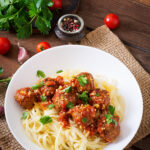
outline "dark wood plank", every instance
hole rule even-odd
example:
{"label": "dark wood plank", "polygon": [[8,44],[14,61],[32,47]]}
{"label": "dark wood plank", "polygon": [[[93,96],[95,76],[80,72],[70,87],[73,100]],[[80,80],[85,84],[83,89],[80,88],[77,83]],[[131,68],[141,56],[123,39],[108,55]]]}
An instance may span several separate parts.
{"label": "dark wood plank", "polygon": [[[104,24],[104,18],[106,14],[110,13],[114,13],[118,15],[120,19],[120,27],[113,31],[115,33],[119,36],[119,38],[130,43],[131,43],[136,46],[146,49],[150,52],[150,14],[150,7],[147,6],[132,0],[120,0],[122,1],[114,0],[101,1],[93,0],[82,0],[79,7],[78,14],[82,16],[85,21],[85,23],[88,28],[95,29],[95,28]],[[139,52],[140,51],[135,49],[133,54],[140,62],[144,62],[145,67],[149,70],[150,70],[150,65],[146,63],[147,59],[146,60],[144,56],[140,57],[138,56],[143,54],[139,53]],[[146,53],[145,56],[146,54],[149,58],[149,54]]]}
{"label": "dark wood plank", "polygon": [[150,0],[135,0],[137,1],[144,4],[145,5],[146,5],[150,6]]}

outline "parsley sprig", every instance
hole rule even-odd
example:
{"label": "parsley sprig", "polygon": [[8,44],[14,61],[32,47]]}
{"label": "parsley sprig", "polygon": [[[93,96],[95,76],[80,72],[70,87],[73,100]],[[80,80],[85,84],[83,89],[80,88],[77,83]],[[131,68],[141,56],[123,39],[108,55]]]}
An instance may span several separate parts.
{"label": "parsley sprig", "polygon": [[84,104],[88,104],[89,102],[90,99],[91,101],[90,97],[89,97],[87,92],[85,90],[82,94],[78,95],[78,98],[82,100]]}
{"label": "parsley sprig", "polygon": [[89,83],[88,82],[88,81],[86,77],[84,76],[86,75],[82,75],[77,78],[77,79],[79,83],[79,85],[84,86]]}
{"label": "parsley sprig", "polygon": [[40,122],[44,125],[48,123],[51,123],[52,122],[52,118],[49,116],[46,115],[40,118]]}
{"label": "parsley sprig", "polygon": [[44,34],[48,34],[51,28],[51,22],[53,15],[51,11],[50,11],[48,7],[51,7],[53,4],[52,0],[1,0],[0,3],[0,29],[9,30],[12,28],[16,30],[18,39],[19,38],[27,38],[32,34],[32,30],[33,26],[37,28],[40,32]]}
{"label": "parsley sprig", "polygon": [[38,70],[36,75],[38,76],[36,77],[40,77],[45,78],[45,76],[46,76],[44,72],[40,70]]}
{"label": "parsley sprig", "polygon": [[105,116],[107,124],[114,123],[115,125],[116,127],[117,125],[117,124],[116,120],[112,119],[114,117],[115,107],[111,105],[109,105],[107,114]]}
{"label": "parsley sprig", "polygon": [[62,90],[63,92],[68,93],[72,91],[72,86],[70,86],[66,87],[66,88]]}

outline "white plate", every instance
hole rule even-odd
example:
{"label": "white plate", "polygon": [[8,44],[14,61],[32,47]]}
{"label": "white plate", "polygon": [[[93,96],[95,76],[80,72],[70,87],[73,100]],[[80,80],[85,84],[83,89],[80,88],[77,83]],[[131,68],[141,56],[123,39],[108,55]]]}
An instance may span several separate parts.
{"label": "white plate", "polygon": [[63,70],[68,69],[72,70],[77,69],[81,69],[86,70],[94,74],[100,74],[105,76],[116,80],[118,84],[119,93],[123,96],[126,104],[125,110],[125,114],[123,122],[121,124],[121,133],[117,140],[107,146],[104,150],[121,150],[129,143],[136,133],[139,127],[141,121],[143,109],[143,104],[141,92],[138,84],[134,77],[127,67],[121,62],[116,58],[109,54],[105,52],[91,47],[75,45],[66,45],[64,46],[55,47],[37,54],[32,57],[19,68],[14,75],[9,85],[6,93],[5,102],[5,113],[7,122],[11,132],[17,140],[25,149],[30,150],[42,150],[39,146],[35,144],[27,137],[23,128],[21,124],[21,120],[20,119],[23,111],[17,103],[14,98],[15,93],[17,89],[24,87],[33,85],[37,80],[36,74],[37,70],[42,70],[48,75],[54,73],[58,70],[63,69]]}

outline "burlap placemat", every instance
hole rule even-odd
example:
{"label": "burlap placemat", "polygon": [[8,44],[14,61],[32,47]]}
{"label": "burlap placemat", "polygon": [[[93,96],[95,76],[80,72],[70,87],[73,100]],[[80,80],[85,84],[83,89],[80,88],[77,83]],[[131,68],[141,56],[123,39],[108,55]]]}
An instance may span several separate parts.
{"label": "burlap placemat", "polygon": [[[94,31],[88,34],[87,35],[81,42],[81,44],[96,47],[104,50],[105,51],[110,53],[121,60],[125,65],[129,68],[136,78],[141,88],[143,96],[144,106],[144,113],[142,123],[138,132],[130,144],[130,145],[141,139],[150,133],[150,93],[149,95],[150,89],[150,76],[141,66],[134,58],[118,38],[118,37],[113,34],[106,26],[103,26],[98,28]],[[4,150],[23,150],[23,149],[17,142],[13,137],[9,130],[6,122],[4,117],[0,117],[0,147]],[[0,84],[0,104],[3,105],[4,101],[6,86],[2,84]]]}

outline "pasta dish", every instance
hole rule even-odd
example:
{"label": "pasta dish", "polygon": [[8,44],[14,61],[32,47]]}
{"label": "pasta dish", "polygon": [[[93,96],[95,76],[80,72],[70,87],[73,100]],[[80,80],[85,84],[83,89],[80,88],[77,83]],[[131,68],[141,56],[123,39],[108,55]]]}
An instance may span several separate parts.
{"label": "pasta dish", "polygon": [[106,81],[98,76],[94,76],[90,73],[86,72],[78,72],[74,73],[70,72],[64,72],[60,69],[55,76],[51,77],[46,77],[44,72],[38,69],[37,74],[39,78],[36,84],[31,87],[26,87],[16,90],[15,100],[19,103],[21,107],[25,109],[22,115],[22,124],[26,132],[31,139],[37,144],[46,150],[101,150],[109,143],[113,142],[119,136],[120,132],[120,123],[123,118],[124,112],[124,102],[121,96],[119,95],[115,84],[111,84]]}

